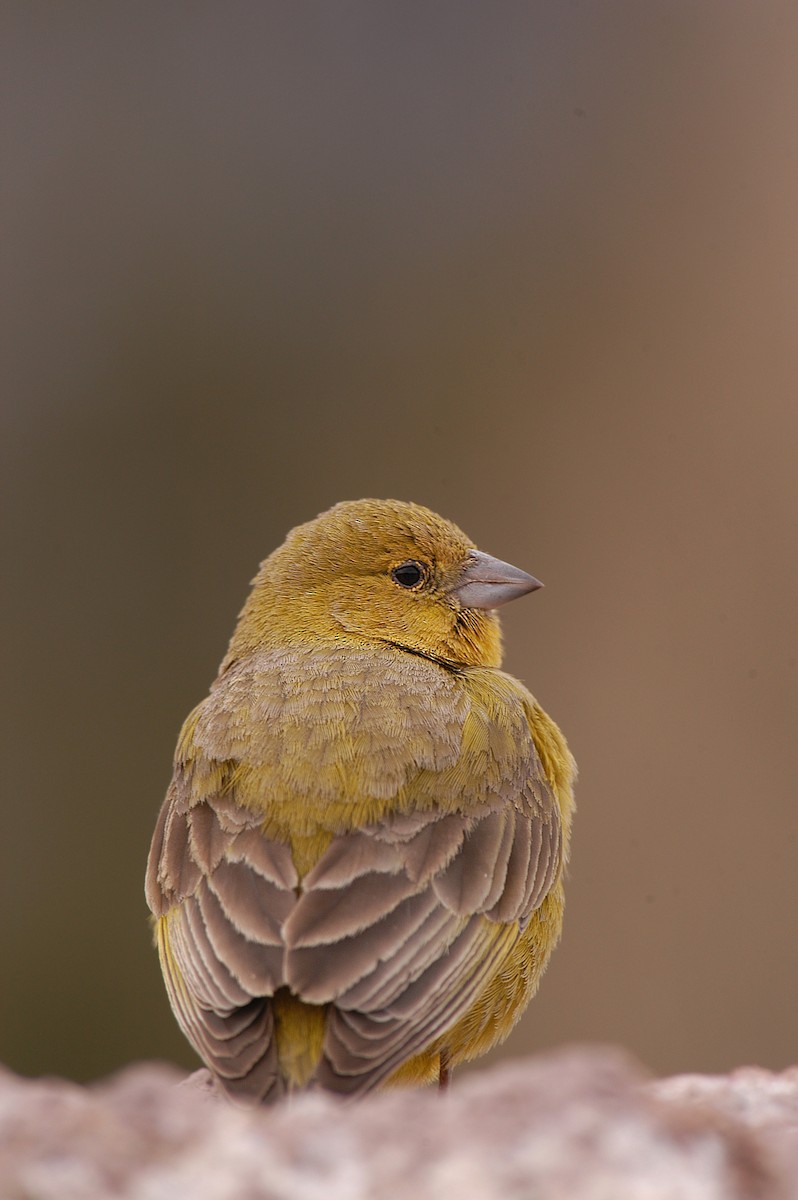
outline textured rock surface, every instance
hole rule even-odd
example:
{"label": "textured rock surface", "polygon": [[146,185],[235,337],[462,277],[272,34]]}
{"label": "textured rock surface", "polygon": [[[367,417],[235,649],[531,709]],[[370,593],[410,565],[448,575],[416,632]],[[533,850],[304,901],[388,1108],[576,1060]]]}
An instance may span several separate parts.
{"label": "textured rock surface", "polygon": [[451,1094],[407,1092],[382,1095],[349,1107],[321,1095],[302,1097],[288,1106],[257,1112],[238,1111],[215,1099],[200,1074],[178,1088],[179,1075],[159,1065],[140,1065],[88,1090],[62,1081],[30,1081],[0,1074],[0,1196],[13,1200],[98,1200],[104,1196],[154,1200],[227,1200],[351,1200],[411,1197],[416,1200],[453,1196],[465,1200],[689,1200],[785,1200],[798,1195],[798,1068],[780,1075],[752,1069],[717,1078],[690,1076],[648,1083],[632,1060],[613,1050],[574,1049],[459,1078]]}

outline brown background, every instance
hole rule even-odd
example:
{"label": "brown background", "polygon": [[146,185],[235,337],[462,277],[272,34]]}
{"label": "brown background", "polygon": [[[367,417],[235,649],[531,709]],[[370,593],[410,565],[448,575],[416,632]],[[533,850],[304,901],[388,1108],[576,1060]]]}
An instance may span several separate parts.
{"label": "brown background", "polygon": [[338,499],[370,495],[417,499],[456,520],[487,550],[539,574],[547,589],[507,611],[507,662],[567,730],[582,770],[566,933],[540,994],[505,1053],[587,1038],[623,1042],[658,1071],[789,1064],[797,1056],[796,671],[798,360],[798,10],[793,0],[470,3],[25,3],[2,6],[2,457],[4,552],[0,1058],[17,1070],[91,1077],[139,1056],[192,1061],[168,1010],[145,922],[142,870],[179,723],[210,682],[257,562],[295,525]]}

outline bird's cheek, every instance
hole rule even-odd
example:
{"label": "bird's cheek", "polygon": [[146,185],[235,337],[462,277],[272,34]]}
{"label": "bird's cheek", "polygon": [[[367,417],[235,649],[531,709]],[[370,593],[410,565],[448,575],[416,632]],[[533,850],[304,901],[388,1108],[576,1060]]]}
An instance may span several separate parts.
{"label": "bird's cheek", "polygon": [[354,632],[359,633],[363,632],[363,615],[358,613],[351,604],[346,604],[339,601],[332,604],[330,608],[331,615],[335,623],[339,625],[348,632]]}
{"label": "bird's cheek", "polygon": [[350,597],[339,596],[332,599],[329,610],[334,623],[347,632],[368,636],[380,635],[384,620],[375,620],[374,610],[367,597],[357,599]]}
{"label": "bird's cheek", "polygon": [[430,631],[418,606],[412,599],[399,597],[386,604],[383,597],[367,595],[358,600],[340,597],[331,604],[330,608],[334,621],[347,632],[424,651],[428,650],[431,640]]}

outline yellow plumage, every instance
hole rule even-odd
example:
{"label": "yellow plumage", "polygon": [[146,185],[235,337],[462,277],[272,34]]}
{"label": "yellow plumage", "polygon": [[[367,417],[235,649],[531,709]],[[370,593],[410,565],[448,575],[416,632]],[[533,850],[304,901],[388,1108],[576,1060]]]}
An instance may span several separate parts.
{"label": "yellow plumage", "polygon": [[573,763],[561,732],[518,681],[500,671],[501,647],[496,606],[539,585],[530,577],[479,552],[457,528],[421,507],[386,500],[343,504],[293,532],[261,568],[209,697],[188,717],[178,741],[173,780],[153,839],[146,895],[158,922],[158,945],[170,999],[183,1030],[229,1095],[249,1102],[273,1100],[290,1089],[319,1086],[355,1095],[384,1084],[423,1082],[482,1053],[506,1036],[532,995],[562,927],[564,869],[571,832]]}

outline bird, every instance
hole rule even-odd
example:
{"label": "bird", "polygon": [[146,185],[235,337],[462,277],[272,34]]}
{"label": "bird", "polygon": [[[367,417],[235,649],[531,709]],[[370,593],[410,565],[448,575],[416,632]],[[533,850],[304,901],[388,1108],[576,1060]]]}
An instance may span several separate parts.
{"label": "bird", "polygon": [[177,1021],[223,1095],[239,1105],[269,1104],[297,1092],[323,1090],[353,1099],[393,1085],[447,1084],[451,1071],[505,1039],[531,998],[561,932],[576,768],[563,734],[522,683],[503,671],[498,607],[543,585],[533,576],[483,552],[454,524],[414,502],[367,499],[342,502],[294,530],[260,566],[209,695],[188,716],[178,738],[172,778],[154,831],[145,888],[166,988]]}

